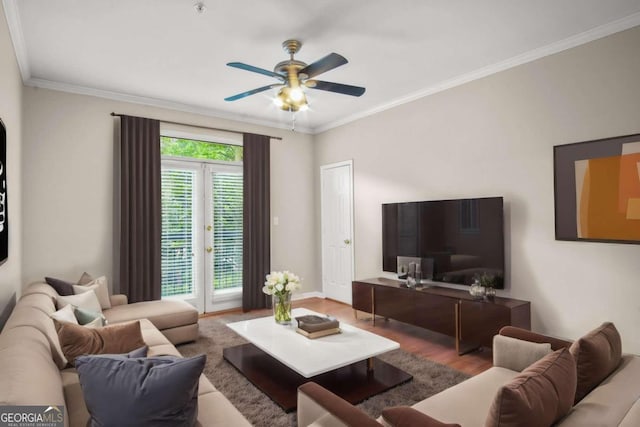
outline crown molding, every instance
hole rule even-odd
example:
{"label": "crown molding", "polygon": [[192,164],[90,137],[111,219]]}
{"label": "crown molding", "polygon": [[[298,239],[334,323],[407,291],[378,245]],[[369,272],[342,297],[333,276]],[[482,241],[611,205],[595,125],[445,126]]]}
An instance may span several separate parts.
{"label": "crown molding", "polygon": [[327,124],[312,129],[313,134],[318,134],[343,125],[416,100],[502,71],[587,43],[640,25],[640,13],[636,13],[623,18],[594,28],[562,40],[524,53],[508,59],[444,81],[440,83],[420,90],[411,94],[396,99],[368,110],[347,116]]}
{"label": "crown molding", "polygon": [[17,4],[17,0],[2,0],[4,10],[6,19],[16,58],[22,79],[23,83],[30,79],[31,75],[26,46],[22,29],[21,21]]}
{"label": "crown molding", "polygon": [[[640,25],[640,13],[636,13],[565,39],[524,53],[508,59],[444,81],[364,111],[349,115],[323,125],[313,127],[297,126],[296,132],[311,134],[318,134],[381,112],[464,84],[554,54],[607,36]],[[54,90],[109,99],[197,114],[212,117],[274,128],[291,130],[288,124],[235,114],[213,109],[205,108],[162,99],[133,95],[42,79],[32,78],[19,12],[17,4],[18,0],[2,0],[15,53],[23,82],[26,86],[39,87]]]}
{"label": "crown molding", "polygon": [[[35,78],[31,78],[24,82],[24,85],[32,87],[41,88],[70,93],[90,96],[143,105],[190,113],[227,120],[279,129],[291,130],[290,126],[284,123],[258,119],[253,117],[239,115],[218,110],[190,105],[168,100],[121,93],[77,85]],[[300,133],[313,134],[310,128],[296,125],[295,132]]]}

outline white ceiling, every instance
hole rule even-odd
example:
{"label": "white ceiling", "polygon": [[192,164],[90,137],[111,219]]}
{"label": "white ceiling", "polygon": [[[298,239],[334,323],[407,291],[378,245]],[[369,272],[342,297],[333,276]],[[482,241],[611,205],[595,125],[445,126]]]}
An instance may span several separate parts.
{"label": "white ceiling", "polygon": [[226,62],[237,61],[268,69],[287,57],[280,44],[288,38],[299,38],[304,44],[296,59],[310,63],[332,52],[344,55],[350,63],[321,75],[319,79],[367,87],[366,93],[359,98],[319,91],[307,91],[311,110],[296,115],[296,130],[319,132],[396,105],[617,32],[640,24],[640,0],[314,0],[204,0],[207,12],[198,15],[193,6],[196,0],[2,0],[25,84],[173,108],[279,127],[290,127],[291,114],[277,110],[270,100],[274,93],[266,92],[233,102],[224,102],[224,97],[275,82],[269,77],[225,66]]}

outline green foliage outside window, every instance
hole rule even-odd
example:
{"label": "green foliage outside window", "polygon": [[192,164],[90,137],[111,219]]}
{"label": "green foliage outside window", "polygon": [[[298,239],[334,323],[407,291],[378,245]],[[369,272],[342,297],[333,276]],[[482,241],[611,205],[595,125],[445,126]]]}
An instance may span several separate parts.
{"label": "green foliage outside window", "polygon": [[235,145],[216,143],[186,139],[161,136],[161,155],[170,156],[225,161],[243,161],[243,147]]}

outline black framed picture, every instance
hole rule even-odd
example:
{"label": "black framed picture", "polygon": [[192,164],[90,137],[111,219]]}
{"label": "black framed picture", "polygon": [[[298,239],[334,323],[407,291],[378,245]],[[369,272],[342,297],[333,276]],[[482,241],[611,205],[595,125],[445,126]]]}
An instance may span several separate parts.
{"label": "black framed picture", "polygon": [[640,134],[635,134],[557,146],[554,147],[555,217],[556,240],[589,241],[600,242],[640,244]]}
{"label": "black framed picture", "polygon": [[3,263],[8,257],[8,251],[9,235],[7,188],[7,179],[6,150],[7,146],[6,129],[1,118],[0,119],[0,263]]}

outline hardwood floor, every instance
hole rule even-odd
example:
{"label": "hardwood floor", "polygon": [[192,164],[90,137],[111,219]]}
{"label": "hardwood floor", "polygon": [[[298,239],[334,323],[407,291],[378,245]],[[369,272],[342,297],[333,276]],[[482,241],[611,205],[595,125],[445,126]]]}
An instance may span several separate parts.
{"label": "hardwood floor", "polygon": [[[475,375],[484,371],[492,366],[492,359],[491,350],[487,348],[461,356],[457,354],[453,338],[400,322],[377,317],[375,327],[371,323],[371,314],[358,311],[357,320],[354,316],[354,310],[348,305],[333,300],[317,298],[293,301],[293,307],[303,307],[321,313],[327,314],[335,317],[341,321],[375,333],[398,342],[403,350],[428,359],[448,366],[471,375]],[[230,312],[212,314],[207,316],[223,317]],[[264,312],[266,316],[271,310],[259,310]]]}

